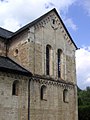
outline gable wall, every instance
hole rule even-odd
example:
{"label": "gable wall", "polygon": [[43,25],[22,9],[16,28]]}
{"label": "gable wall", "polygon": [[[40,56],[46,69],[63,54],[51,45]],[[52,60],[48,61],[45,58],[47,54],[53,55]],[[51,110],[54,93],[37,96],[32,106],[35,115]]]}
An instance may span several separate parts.
{"label": "gable wall", "polygon": [[[39,58],[42,58],[42,72],[41,74],[45,75],[46,73],[46,46],[47,44],[51,45],[52,49],[52,75],[50,75],[54,78],[57,78],[57,50],[60,49],[61,49],[63,53],[62,54],[62,58],[61,62],[62,60],[61,69],[61,78],[65,80],[70,82],[74,82],[75,84],[76,80],[75,71],[76,73],[75,68],[75,47],[65,31],[61,23],[57,17],[54,13],[52,13],[39,23],[35,26],[35,50],[36,48],[35,54],[38,55],[38,53],[36,45],[39,46],[39,49],[41,53],[40,52],[41,56],[35,57],[35,67],[36,65],[35,69],[37,69],[38,62],[37,62]],[[57,23],[54,27],[54,29],[51,22],[52,16],[53,15],[53,18],[57,19]],[[38,74],[38,71],[40,75],[40,71],[36,70],[36,72],[34,73]]]}
{"label": "gable wall", "polygon": [[[59,78],[57,76],[57,50],[60,49],[62,50],[62,58],[61,63],[62,61],[61,68],[61,78],[67,81],[76,83],[75,68],[75,48],[72,42],[65,31],[59,19],[53,11],[52,13],[36,24],[36,25],[21,33],[16,37],[14,38],[9,47],[9,51],[8,55],[17,62],[22,65],[27,69],[31,71],[34,74],[42,75],[46,75],[46,45],[48,45],[49,44],[52,48],[52,58],[51,73],[51,77],[55,78],[55,79]],[[14,55],[16,47],[19,50],[18,55]],[[54,25],[52,23],[52,19],[55,19],[56,21]]]}
{"label": "gable wall", "polygon": [[[31,111],[30,115],[30,119],[33,120],[37,120],[35,119],[42,120],[77,120],[77,105],[76,88],[74,88],[75,86],[72,88],[68,89],[69,91],[69,103],[64,103],[63,100],[63,94],[64,86],[59,86],[53,82],[53,83],[50,84],[50,79],[48,83],[47,81],[49,80],[44,81],[44,80],[40,80],[42,81],[41,83],[39,78],[37,81],[32,81],[30,85],[30,99],[31,97],[30,106],[30,111]],[[42,62],[41,60],[42,66],[42,75],[45,75],[46,73],[46,51],[46,46],[47,44],[51,45],[53,53],[52,54],[53,61],[52,68],[53,73],[52,76],[56,81],[57,79],[57,49],[62,49],[63,53],[62,62],[62,78],[66,81],[75,83],[76,82],[75,69],[75,48],[71,42],[70,40],[66,40],[66,38],[64,38],[65,30],[63,33],[63,29],[60,29],[60,25],[56,30],[51,27],[51,25],[50,21],[44,20],[43,26],[41,26],[42,22],[40,25],[40,23],[35,26],[35,32],[34,30],[35,36],[35,46],[34,44],[35,50],[35,71],[36,69],[35,73],[40,74],[40,72],[41,66],[38,66],[38,59],[40,60],[42,57]],[[42,84],[46,85],[47,89],[47,100],[45,101],[40,99],[40,89]],[[41,55],[41,57],[39,56],[38,55],[39,52]],[[37,45],[39,49],[37,49],[36,45]],[[69,88],[68,84],[67,87]]]}

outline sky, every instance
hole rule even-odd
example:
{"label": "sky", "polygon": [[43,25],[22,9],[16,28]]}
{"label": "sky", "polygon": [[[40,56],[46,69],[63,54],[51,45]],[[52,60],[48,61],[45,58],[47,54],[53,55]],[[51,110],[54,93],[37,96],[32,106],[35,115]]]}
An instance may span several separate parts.
{"label": "sky", "polygon": [[76,64],[77,78],[77,82],[78,86],[82,89],[84,89],[88,86],[90,86],[90,39],[89,41],[90,35],[89,31],[90,29],[90,0],[0,0],[0,27],[2,27],[9,30],[14,32],[15,31],[17,30],[28,23],[29,23],[39,17],[53,8],[56,8],[65,25],[71,36],[74,41],[79,49],[76,52]]}

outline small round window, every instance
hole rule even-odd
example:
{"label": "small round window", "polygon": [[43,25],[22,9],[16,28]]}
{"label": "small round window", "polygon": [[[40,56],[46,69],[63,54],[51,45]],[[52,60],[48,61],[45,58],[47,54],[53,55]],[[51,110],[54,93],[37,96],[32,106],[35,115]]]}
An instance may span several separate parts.
{"label": "small round window", "polygon": [[14,53],[14,56],[17,56],[18,54],[18,49],[16,49]]}

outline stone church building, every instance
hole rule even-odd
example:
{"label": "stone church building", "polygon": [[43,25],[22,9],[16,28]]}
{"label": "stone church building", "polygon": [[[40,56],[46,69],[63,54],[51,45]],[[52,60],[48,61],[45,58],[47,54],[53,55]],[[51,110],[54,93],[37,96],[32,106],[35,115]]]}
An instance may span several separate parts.
{"label": "stone church building", "polygon": [[75,53],[77,47],[72,39],[65,26],[63,22],[57,12],[55,8],[50,11],[39,18],[23,27],[15,32],[11,32],[0,27],[0,120],[77,120],[77,93],[76,76]]}

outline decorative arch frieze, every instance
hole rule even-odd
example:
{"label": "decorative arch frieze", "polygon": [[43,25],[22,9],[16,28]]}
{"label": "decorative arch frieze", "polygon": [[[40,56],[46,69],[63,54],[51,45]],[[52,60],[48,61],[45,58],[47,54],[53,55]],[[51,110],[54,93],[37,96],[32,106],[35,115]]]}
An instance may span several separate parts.
{"label": "decorative arch frieze", "polygon": [[60,80],[62,81],[58,80],[60,81],[56,80],[52,79],[54,80],[46,78],[44,78],[40,77],[42,78],[38,77],[35,77],[35,76],[32,78],[33,82],[39,82],[42,86],[43,84],[47,86],[47,85],[51,85],[55,86],[60,87],[63,89],[73,89],[74,88],[74,84],[72,83],[68,83],[64,81]]}

